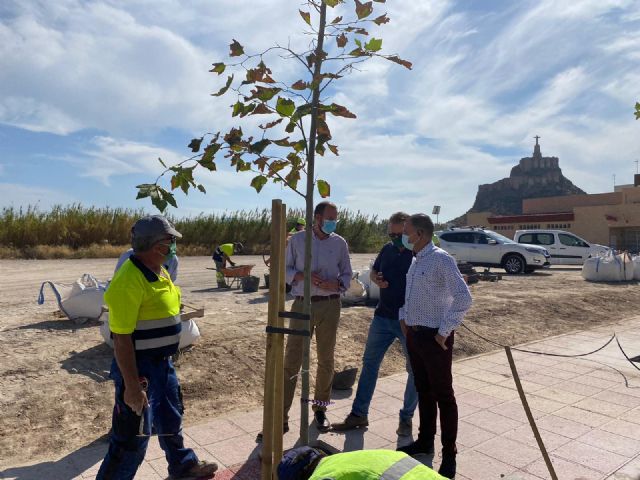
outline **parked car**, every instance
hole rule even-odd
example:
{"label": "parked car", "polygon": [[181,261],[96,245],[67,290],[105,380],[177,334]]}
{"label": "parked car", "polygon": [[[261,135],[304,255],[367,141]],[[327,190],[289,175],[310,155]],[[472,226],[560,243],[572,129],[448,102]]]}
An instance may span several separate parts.
{"label": "parked car", "polygon": [[502,268],[509,274],[530,273],[537,269],[550,267],[550,254],[544,247],[517,243],[510,239],[491,230],[474,227],[464,227],[435,232],[440,240],[440,246],[460,262],[468,262],[475,266],[496,267]]}
{"label": "parked car", "polygon": [[547,249],[551,256],[551,263],[554,265],[582,265],[587,258],[604,255],[609,251],[608,247],[598,244],[590,243],[574,234],[563,230],[519,230],[515,232],[514,241],[521,243],[537,245]]}

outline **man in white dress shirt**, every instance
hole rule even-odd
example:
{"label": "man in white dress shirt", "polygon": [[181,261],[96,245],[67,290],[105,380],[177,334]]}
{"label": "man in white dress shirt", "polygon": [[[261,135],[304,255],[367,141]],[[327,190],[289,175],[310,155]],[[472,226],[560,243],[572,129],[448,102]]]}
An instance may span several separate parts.
{"label": "man in white dress shirt", "polygon": [[400,322],[407,338],[407,345],[419,399],[420,428],[417,441],[398,449],[410,455],[433,453],[438,409],[440,413],[440,420],[442,447],[442,462],[438,473],[447,478],[454,478],[456,469],[458,414],[452,382],[452,351],[454,343],[454,331],[461,323],[472,302],[469,290],[457,267],[455,259],[443,250],[433,245],[432,240],[434,227],[431,218],[424,214],[416,214],[409,217],[404,228],[403,242],[406,248],[414,250],[415,258],[407,274],[405,302],[399,313]]}

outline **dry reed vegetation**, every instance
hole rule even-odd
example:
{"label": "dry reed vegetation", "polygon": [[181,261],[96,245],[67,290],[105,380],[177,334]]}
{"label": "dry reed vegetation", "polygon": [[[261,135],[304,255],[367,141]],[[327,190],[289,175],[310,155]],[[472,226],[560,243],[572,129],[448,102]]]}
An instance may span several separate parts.
{"label": "dry reed vegetation", "polygon": [[[130,229],[135,220],[146,213],[142,210],[87,207],[77,204],[65,206],[56,206],[46,212],[32,206],[24,208],[3,208],[0,213],[0,258],[7,259],[99,258],[116,257],[128,246]],[[169,217],[184,236],[179,245],[180,255],[185,256],[210,254],[214,246],[221,242],[238,241],[244,243],[246,254],[261,254],[268,248],[270,232],[270,210],[239,211],[220,214],[202,214],[186,218]],[[342,210],[337,232],[346,238],[352,251],[356,253],[368,253],[377,251],[386,240],[386,221],[362,213]],[[290,228],[295,223],[295,219],[303,215],[302,211],[291,210],[289,214]]]}

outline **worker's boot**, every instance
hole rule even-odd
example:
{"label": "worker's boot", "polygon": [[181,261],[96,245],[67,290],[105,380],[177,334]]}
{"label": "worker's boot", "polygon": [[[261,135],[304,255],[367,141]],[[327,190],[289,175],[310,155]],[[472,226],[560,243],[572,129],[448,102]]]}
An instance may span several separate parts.
{"label": "worker's boot", "polygon": [[215,473],[218,469],[218,465],[213,462],[203,461],[201,460],[190,469],[186,472],[180,475],[171,475],[169,478],[172,480],[201,480],[210,479],[214,477]]}

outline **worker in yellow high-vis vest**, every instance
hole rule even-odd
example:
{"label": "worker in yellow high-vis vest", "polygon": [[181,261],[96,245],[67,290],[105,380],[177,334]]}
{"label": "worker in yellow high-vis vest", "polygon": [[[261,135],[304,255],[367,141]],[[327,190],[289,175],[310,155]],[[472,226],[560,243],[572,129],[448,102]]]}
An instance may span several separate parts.
{"label": "worker in yellow high-vis vest", "polygon": [[193,449],[185,447],[182,428],[183,401],[179,383],[171,358],[178,350],[181,331],[180,307],[181,295],[179,288],[174,285],[167,270],[162,266],[176,254],[176,239],[183,237],[161,214],[142,218],[136,222],[132,230],[133,253],[116,272],[104,296],[109,309],[109,325],[114,345],[114,355],[110,375],[115,385],[115,399],[108,451],[97,475],[97,480],[132,480],[144,458],[150,437],[156,435],[167,460],[169,479],[211,479],[217,469],[216,463],[200,460]]}
{"label": "worker in yellow high-vis vest", "polygon": [[444,480],[446,479],[422,463],[404,453],[390,450],[364,450],[327,455],[323,450],[306,446],[292,449],[286,452],[278,467],[278,480]]}

